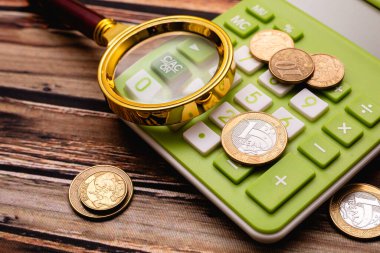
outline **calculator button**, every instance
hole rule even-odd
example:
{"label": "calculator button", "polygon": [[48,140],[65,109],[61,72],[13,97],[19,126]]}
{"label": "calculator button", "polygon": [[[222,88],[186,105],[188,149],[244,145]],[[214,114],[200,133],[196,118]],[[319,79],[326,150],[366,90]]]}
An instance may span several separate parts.
{"label": "calculator button", "polygon": [[290,23],[284,20],[277,19],[274,25],[274,28],[280,30],[289,34],[295,42],[302,38],[303,36],[303,32],[297,28],[297,27]]}
{"label": "calculator button", "polygon": [[176,56],[170,53],[165,53],[158,58],[152,62],[151,67],[154,72],[158,75],[165,81],[168,83],[172,82],[176,80],[181,76],[188,76],[190,73],[189,69],[188,69],[182,61]]}
{"label": "calculator button", "polygon": [[326,90],[321,90],[321,93],[325,95],[328,99],[335,103],[336,103],[340,101],[351,92],[351,88],[349,84],[345,82],[334,88]]}
{"label": "calculator button", "polygon": [[252,168],[243,166],[234,162],[223,152],[214,160],[213,165],[227,177],[235,184],[239,184],[244,179],[252,172]]}
{"label": "calculator button", "polygon": [[347,106],[346,106],[345,110],[364,124],[369,127],[373,127],[380,119],[380,106],[375,103],[371,100],[365,97],[357,97],[356,99]]}
{"label": "calculator button", "polygon": [[199,152],[203,155],[206,155],[218,146],[220,142],[220,136],[213,131],[204,123],[200,121],[185,131],[183,134],[184,139]]}
{"label": "calculator button", "polygon": [[266,95],[258,89],[252,84],[248,84],[235,95],[234,100],[244,108],[248,111],[264,111],[272,105],[272,99]]}
{"label": "calculator button", "polygon": [[336,144],[329,140],[321,134],[313,136],[301,144],[297,149],[312,161],[318,165],[319,167],[324,168],[337,158],[341,154]]}
{"label": "calculator button", "polygon": [[277,210],[280,206],[297,192],[315,177],[315,173],[308,161],[299,156],[289,153],[269,169],[250,185],[246,191],[246,193],[265,209],[267,212],[272,213]]}
{"label": "calculator button", "polygon": [[238,67],[240,69],[245,73],[249,75],[252,74],[258,70],[263,66],[263,63],[253,58],[247,46],[243,46],[241,47],[235,51],[234,56],[234,60],[235,60]]}
{"label": "calculator button", "polygon": [[126,89],[127,94],[131,96],[134,99],[138,101],[147,102],[151,100],[158,92],[162,90],[162,85],[155,79],[146,71],[144,70],[140,70],[130,78],[126,80],[125,91]]}
{"label": "calculator button", "polygon": [[241,75],[237,72],[235,72],[235,74],[233,82],[231,88],[233,88],[239,84],[242,80],[242,79]]}
{"label": "calculator button", "polygon": [[322,129],[333,138],[345,147],[349,147],[363,135],[363,132],[360,124],[351,119],[348,114],[342,115],[337,115],[330,121],[324,125]]}
{"label": "calculator button", "polygon": [[182,91],[183,95],[187,95],[191,94],[195,92],[203,87],[204,87],[204,83],[199,77],[191,82],[186,86],[185,87]]}
{"label": "calculator button", "polygon": [[202,63],[209,59],[214,55],[217,53],[216,48],[212,47],[205,41],[198,39],[199,40],[193,39],[188,39],[181,43],[177,46],[177,50],[190,60],[196,64]]}
{"label": "calculator button", "polygon": [[243,14],[239,14],[232,17],[227,21],[224,24],[225,26],[237,35],[243,38],[247,37],[251,34],[258,29],[258,24],[251,19],[250,17]]}
{"label": "calculator button", "polygon": [[282,97],[286,95],[294,86],[295,85],[285,85],[278,82],[273,76],[270,72],[269,70],[268,70],[263,73],[263,74],[259,76],[258,80],[259,84],[260,84],[279,97]]}
{"label": "calculator button", "polygon": [[251,6],[246,8],[247,12],[252,15],[259,20],[264,23],[268,23],[270,21],[274,18],[274,16],[273,12],[268,9],[268,8],[261,4],[255,4]]}
{"label": "calculator button", "polygon": [[219,106],[215,109],[214,109],[212,113],[210,114],[209,119],[220,128],[223,128],[227,121],[233,117],[241,113],[229,103],[227,102],[225,102]]}
{"label": "calculator button", "polygon": [[281,107],[271,114],[282,122],[282,123],[286,128],[288,137],[290,140],[292,139],[303,131],[305,127],[305,124],[300,120],[293,115],[283,107]]}
{"label": "calculator button", "polygon": [[305,117],[311,121],[315,121],[317,119],[322,115],[328,110],[328,104],[319,98],[307,89],[305,88],[302,90],[291,99],[289,104],[292,108],[296,110]]}

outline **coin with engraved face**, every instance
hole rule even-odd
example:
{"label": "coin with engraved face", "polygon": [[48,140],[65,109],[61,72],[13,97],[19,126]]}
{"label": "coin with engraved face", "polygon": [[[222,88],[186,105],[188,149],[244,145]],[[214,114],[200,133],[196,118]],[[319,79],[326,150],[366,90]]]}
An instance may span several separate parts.
{"label": "coin with engraved face", "polygon": [[326,54],[314,54],[311,56],[314,62],[315,68],[314,72],[310,79],[307,82],[308,85],[314,88],[319,89],[325,89],[333,87],[339,84],[339,82],[343,79],[344,75],[344,66],[336,57]]}
{"label": "coin with engraved face", "polygon": [[272,75],[280,82],[286,84],[296,84],[301,83],[305,81],[310,78],[314,71],[314,62],[309,54],[299,49],[293,48],[287,48],[279,51],[274,54],[271,58],[269,62],[269,69]]}
{"label": "coin with engraved face", "polygon": [[370,185],[364,184],[353,184],[345,187],[336,194],[330,201],[330,215],[334,223],[340,230],[349,235],[357,238],[366,239],[380,236],[380,189]]}
{"label": "coin with engraved face", "polygon": [[268,163],[281,155],[287,144],[287,134],[286,129],[279,120],[269,114],[258,112],[249,112],[247,113],[243,113],[233,118],[227,122],[222,131],[221,140],[223,148],[230,157],[237,162],[247,165],[255,165]]}
{"label": "coin with engraved face", "polygon": [[77,175],[72,182],[69,189],[69,201],[73,209],[79,214],[90,219],[100,219],[109,218],[119,213],[127,207],[133,195],[133,186],[130,177],[122,170],[116,167],[108,165],[96,165],[98,166],[93,166]]}
{"label": "coin with engraved face", "polygon": [[115,207],[121,203],[124,199],[127,193],[126,185],[123,179],[117,173],[106,170],[104,170],[91,175],[86,179],[82,183],[79,189],[79,195],[82,203],[89,208],[95,210],[109,210]]}
{"label": "coin with engraved face", "polygon": [[291,37],[286,33],[281,31],[275,30],[262,30],[264,31],[257,32],[252,38],[250,42],[250,51],[254,58],[264,62],[269,62],[270,58],[277,52],[282,49],[287,48],[294,48],[294,43]]}

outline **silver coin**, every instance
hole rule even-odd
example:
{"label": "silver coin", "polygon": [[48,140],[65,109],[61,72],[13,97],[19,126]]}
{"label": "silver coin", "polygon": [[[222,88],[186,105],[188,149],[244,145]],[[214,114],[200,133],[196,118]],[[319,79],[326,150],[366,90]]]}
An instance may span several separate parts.
{"label": "silver coin", "polygon": [[344,197],[341,202],[339,210],[341,216],[346,223],[355,228],[366,230],[367,229],[372,229],[380,225],[380,200],[375,196],[367,192],[362,192],[360,191],[351,193]]}
{"label": "silver coin", "polygon": [[273,148],[276,143],[277,137],[276,133],[276,129],[270,124],[262,120],[256,119],[251,119],[249,120],[244,120],[237,124],[233,130],[232,135],[232,142],[237,149],[241,152],[250,155],[261,155],[268,152]]}

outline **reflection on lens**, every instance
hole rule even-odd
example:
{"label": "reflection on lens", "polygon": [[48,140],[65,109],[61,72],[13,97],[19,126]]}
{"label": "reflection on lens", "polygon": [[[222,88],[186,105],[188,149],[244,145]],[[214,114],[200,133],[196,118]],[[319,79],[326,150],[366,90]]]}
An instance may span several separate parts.
{"label": "reflection on lens", "polygon": [[125,99],[140,103],[155,104],[170,102],[187,96],[195,92],[205,86],[216,72],[219,62],[219,57],[216,46],[211,42],[202,36],[184,32],[171,32],[148,39],[134,47],[122,56],[117,66],[115,76],[115,91]]}

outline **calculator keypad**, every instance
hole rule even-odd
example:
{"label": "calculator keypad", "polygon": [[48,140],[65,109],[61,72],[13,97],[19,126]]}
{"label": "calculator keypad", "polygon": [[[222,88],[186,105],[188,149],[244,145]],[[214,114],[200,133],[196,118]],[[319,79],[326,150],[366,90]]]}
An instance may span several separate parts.
{"label": "calculator keypad", "polygon": [[185,131],[183,134],[184,139],[191,145],[200,153],[203,155],[206,155],[218,146],[220,142],[220,136],[210,129],[206,124],[201,121],[200,121]]}
{"label": "calculator keypad", "polygon": [[360,97],[358,97],[346,107],[346,111],[356,118],[364,124],[369,127],[373,127],[380,119],[380,106],[375,103],[375,102],[368,98]]}
{"label": "calculator keypad", "polygon": [[239,184],[241,182],[252,172],[252,168],[243,166],[233,161],[223,152],[214,160],[213,165],[227,177],[235,184]]}
{"label": "calculator keypad", "polygon": [[305,129],[305,124],[300,120],[283,107],[281,107],[271,114],[279,119],[286,128],[289,140],[293,139]]}
{"label": "calculator keypad", "polygon": [[258,80],[259,84],[260,84],[276,95],[276,96],[281,97],[285,96],[294,86],[295,85],[282,84],[277,81],[270,72],[269,69],[259,76]]}
{"label": "calculator keypad", "polygon": [[225,102],[223,103],[215,109],[212,112],[209,117],[211,121],[215,124],[220,128],[223,128],[227,121],[233,117],[239,114],[240,112],[228,102]]}
{"label": "calculator keypad", "polygon": [[263,63],[253,58],[247,46],[243,46],[241,47],[235,51],[234,55],[234,59],[239,69],[243,71],[245,73],[249,75],[253,74],[254,73],[258,70],[263,67]]}
{"label": "calculator keypad", "polygon": [[238,14],[240,15],[236,15],[232,17],[227,21],[224,24],[227,28],[242,38],[246,38],[247,37],[258,29],[258,25],[256,21],[255,21],[247,15],[243,13]]}

